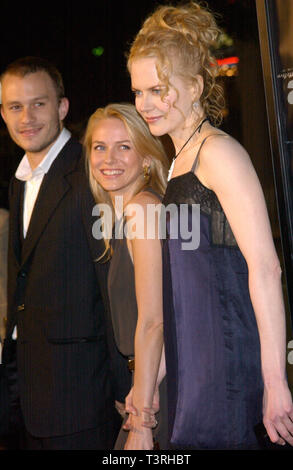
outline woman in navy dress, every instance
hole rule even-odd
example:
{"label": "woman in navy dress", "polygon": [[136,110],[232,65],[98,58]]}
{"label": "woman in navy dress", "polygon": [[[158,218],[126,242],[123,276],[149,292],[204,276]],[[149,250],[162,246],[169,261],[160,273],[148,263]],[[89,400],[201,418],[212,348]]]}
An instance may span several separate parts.
{"label": "woman in navy dress", "polygon": [[[216,126],[220,123],[223,104],[222,90],[216,82],[217,64],[210,51],[216,44],[219,31],[212,14],[194,2],[176,7],[161,6],[146,20],[131,46],[128,59],[128,66],[137,109],[148,124],[154,137],[169,134],[177,152],[170,170],[169,181],[163,202],[174,210],[167,211],[167,236],[163,243],[164,311],[164,327],[169,415],[169,436],[172,447],[202,449],[246,449],[259,447],[253,428],[262,420],[271,441],[278,444],[293,443],[293,408],[285,370],[285,318],[281,284],[281,272],[273,241],[263,193],[249,156],[239,143]],[[180,210],[182,217],[177,217],[174,205]],[[190,240],[186,240],[186,232],[191,234]],[[196,205],[201,207],[197,218]]]}

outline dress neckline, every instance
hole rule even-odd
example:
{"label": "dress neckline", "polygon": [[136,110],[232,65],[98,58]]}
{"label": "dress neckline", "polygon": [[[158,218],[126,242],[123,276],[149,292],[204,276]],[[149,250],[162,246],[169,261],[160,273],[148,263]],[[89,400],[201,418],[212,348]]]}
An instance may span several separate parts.
{"label": "dress neckline", "polygon": [[195,173],[190,170],[186,172],[179,175],[175,176],[171,178],[170,179],[168,183],[181,177],[183,177],[190,174],[193,175],[193,176],[200,185],[208,191],[214,193],[214,191],[206,187],[200,180]]}

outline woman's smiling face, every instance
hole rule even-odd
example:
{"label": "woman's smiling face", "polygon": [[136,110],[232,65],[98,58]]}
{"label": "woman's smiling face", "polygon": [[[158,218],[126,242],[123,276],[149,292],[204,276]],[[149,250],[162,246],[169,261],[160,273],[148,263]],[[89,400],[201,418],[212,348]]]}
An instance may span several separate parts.
{"label": "woman's smiling face", "polygon": [[143,169],[144,159],[135,149],[124,124],[120,119],[111,117],[98,121],[92,134],[92,143],[90,157],[90,163],[93,175],[97,182],[101,185],[104,190],[109,192],[112,199],[116,196],[121,195],[125,197],[125,202],[131,198],[134,193],[139,181],[143,179]]}

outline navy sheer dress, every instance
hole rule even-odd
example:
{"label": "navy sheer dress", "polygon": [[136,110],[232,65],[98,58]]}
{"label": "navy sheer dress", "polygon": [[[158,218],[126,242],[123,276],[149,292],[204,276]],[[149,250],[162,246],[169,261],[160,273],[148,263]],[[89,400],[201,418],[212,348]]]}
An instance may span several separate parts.
{"label": "navy sheer dress", "polygon": [[[248,288],[248,271],[246,262],[238,247],[224,212],[215,193],[204,186],[193,172],[197,162],[198,154],[191,171],[173,178],[169,181],[163,202],[165,206],[187,204],[189,229],[200,229],[200,242],[198,248],[193,250],[182,250],[182,243],[187,241],[180,236],[180,217],[178,238],[171,238],[171,225],[177,222],[167,213],[167,238],[163,242],[164,284],[164,328],[166,356],[169,424],[169,438],[172,446],[176,448],[217,449],[249,449],[258,447],[253,427],[262,419],[262,405],[263,385],[261,371],[259,336]],[[200,204],[200,227],[192,227],[192,204]]]}

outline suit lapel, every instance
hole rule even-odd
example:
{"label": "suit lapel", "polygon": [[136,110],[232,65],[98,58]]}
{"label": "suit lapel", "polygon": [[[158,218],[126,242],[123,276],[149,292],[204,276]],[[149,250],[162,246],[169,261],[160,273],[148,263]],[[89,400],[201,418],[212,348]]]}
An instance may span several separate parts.
{"label": "suit lapel", "polygon": [[12,251],[18,266],[20,266],[21,256],[21,222],[23,202],[24,186],[24,182],[14,179],[13,182],[13,193],[10,197],[10,203],[9,212],[10,210],[9,224],[10,226],[9,231],[11,242]]}
{"label": "suit lapel", "polygon": [[76,163],[76,153],[72,156],[70,141],[69,141],[57,156],[48,172],[43,179],[31,218],[26,237],[23,243],[21,260],[23,265],[30,255],[46,226],[60,202],[70,188],[70,186],[65,176],[69,173],[74,170]]}

